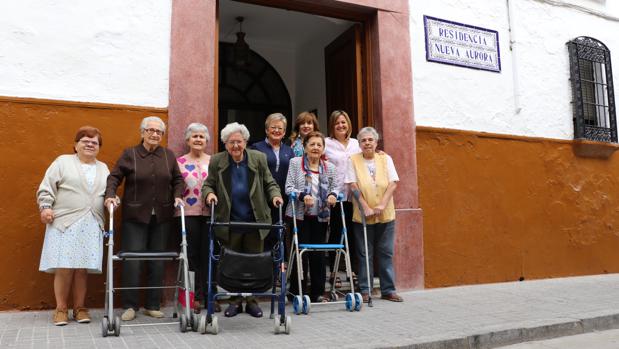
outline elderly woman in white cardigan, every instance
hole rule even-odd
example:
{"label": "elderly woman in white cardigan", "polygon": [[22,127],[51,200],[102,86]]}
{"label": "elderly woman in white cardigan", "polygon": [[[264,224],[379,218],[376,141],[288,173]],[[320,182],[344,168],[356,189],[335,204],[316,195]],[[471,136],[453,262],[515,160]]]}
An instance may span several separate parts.
{"label": "elderly woman in white cardigan", "polygon": [[102,142],[101,132],[93,127],[86,126],[79,129],[75,137],[74,154],[58,156],[48,168],[36,194],[42,223],[46,224],[45,238],[41,255],[39,271],[54,273],[54,288],[56,307],[53,318],[54,324],[59,326],[68,324],[68,299],[71,288],[73,292],[73,319],[79,323],[90,323],[90,315],[84,305],[87,287],[87,273],[102,273],[102,234],[104,223],[103,203],[107,177],[109,173],[108,167],[96,159]]}

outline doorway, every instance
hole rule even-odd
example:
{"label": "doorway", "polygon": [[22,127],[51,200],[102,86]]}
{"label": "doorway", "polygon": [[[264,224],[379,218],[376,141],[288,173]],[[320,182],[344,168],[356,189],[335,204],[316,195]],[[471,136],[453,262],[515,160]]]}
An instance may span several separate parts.
{"label": "doorway", "polygon": [[[352,118],[353,136],[360,127],[369,124],[371,117],[368,112],[369,99],[366,72],[363,65],[366,61],[364,24],[353,20],[336,18],[230,0],[219,0],[219,57],[218,130],[233,121],[245,124],[251,132],[250,144],[264,138],[264,121],[270,113],[279,112],[285,115],[288,120],[287,136],[293,126],[295,117],[302,111],[313,111],[318,115],[321,132],[328,136],[327,124],[329,114],[334,110],[346,110]],[[235,67],[234,46],[237,41],[237,33],[242,30],[237,17],[243,17],[242,28],[250,53],[247,66]]]}

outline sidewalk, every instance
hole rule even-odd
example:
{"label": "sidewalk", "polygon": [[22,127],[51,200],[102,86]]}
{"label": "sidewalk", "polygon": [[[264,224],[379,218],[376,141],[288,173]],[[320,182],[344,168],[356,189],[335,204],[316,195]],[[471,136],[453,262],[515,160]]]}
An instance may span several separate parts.
{"label": "sidewalk", "polygon": [[[360,312],[346,312],[343,305],[313,306],[309,315],[292,315],[292,333],[273,335],[273,321],[268,318],[268,304],[262,304],[266,317],[256,320],[243,313],[229,320],[219,313],[220,334],[216,335],[192,333],[180,333],[177,325],[137,327],[123,327],[120,337],[102,338],[100,332],[101,310],[92,310],[93,322],[87,326],[72,322],[63,328],[51,325],[51,311],[39,312],[0,312],[0,347],[31,348],[157,348],[161,347],[206,348],[220,347],[257,348],[271,347],[284,348],[294,347],[313,348],[335,347],[342,348],[371,348],[392,347],[415,348],[490,348],[528,341],[576,334],[619,327],[619,274],[605,275],[433,289],[401,293],[405,303],[394,303],[376,299],[373,308],[364,307]],[[145,316],[140,316],[137,321],[146,321]]]}

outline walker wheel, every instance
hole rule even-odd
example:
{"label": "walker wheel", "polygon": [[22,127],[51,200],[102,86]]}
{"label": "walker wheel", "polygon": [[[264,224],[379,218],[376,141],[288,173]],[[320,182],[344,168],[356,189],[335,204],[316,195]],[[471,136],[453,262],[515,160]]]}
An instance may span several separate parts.
{"label": "walker wheel", "polygon": [[297,315],[301,313],[303,305],[303,300],[301,296],[299,295],[293,297],[293,313]]}
{"label": "walker wheel", "polygon": [[276,316],[274,320],[274,332],[275,334],[279,334],[280,330],[280,317],[278,316]]}
{"label": "walker wheel", "polygon": [[355,306],[355,299],[353,294],[351,293],[347,293],[346,295],[345,302],[346,310],[351,311],[351,312],[354,310]]}
{"label": "walker wheel", "polygon": [[217,316],[214,316],[213,314],[210,325],[207,325],[207,329],[209,329],[211,334],[217,335],[219,331],[218,320]]}
{"label": "walker wheel", "polygon": [[113,327],[114,327],[114,336],[118,337],[120,335],[121,325],[121,320],[119,316],[115,316]]}
{"label": "walker wheel", "polygon": [[190,326],[193,332],[197,332],[198,330],[199,322],[199,318],[198,314],[191,312],[190,323],[191,326]]}
{"label": "walker wheel", "polygon": [[311,301],[309,296],[308,295],[304,295],[303,298],[302,310],[303,314],[307,314],[310,312],[311,306]]}
{"label": "walker wheel", "polygon": [[359,311],[362,309],[363,305],[363,299],[361,293],[355,293],[354,295],[355,301],[355,305],[354,309],[355,311]]}
{"label": "walker wheel", "polygon": [[184,333],[187,331],[188,325],[188,320],[185,314],[180,314],[180,322],[179,320],[180,330],[183,334]]}
{"label": "walker wheel", "polygon": [[290,334],[291,330],[291,323],[292,321],[290,316],[286,316],[286,318],[284,326],[284,331],[286,334]]}
{"label": "walker wheel", "polygon": [[199,317],[199,322],[198,326],[197,331],[202,334],[206,334],[206,324],[207,320],[206,319],[206,314],[205,316],[204,314]]}
{"label": "walker wheel", "polygon": [[334,302],[338,301],[338,295],[336,291],[331,291],[330,294],[330,301]]}
{"label": "walker wheel", "polygon": [[102,338],[103,337],[107,337],[109,328],[108,329],[109,323],[108,319],[107,317],[103,317],[101,321]]}

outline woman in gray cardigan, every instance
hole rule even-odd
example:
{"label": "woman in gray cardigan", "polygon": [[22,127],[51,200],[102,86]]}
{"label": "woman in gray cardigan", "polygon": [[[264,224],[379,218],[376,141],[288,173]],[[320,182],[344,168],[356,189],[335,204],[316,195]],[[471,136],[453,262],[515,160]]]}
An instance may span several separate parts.
{"label": "woman in gray cardigan", "polygon": [[53,323],[58,326],[66,325],[68,321],[68,299],[71,288],[73,292],[73,318],[79,323],[90,323],[90,315],[84,305],[87,287],[87,273],[101,273],[102,263],[102,232],[104,223],[103,202],[107,176],[109,171],[106,165],[96,159],[102,142],[101,132],[93,127],[86,126],[79,129],[75,137],[74,150],[75,154],[58,156],[48,168],[36,194],[42,223],[46,224],[45,238],[41,255],[39,271],[54,273],[54,288],[56,307],[53,318]]}

